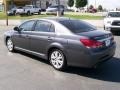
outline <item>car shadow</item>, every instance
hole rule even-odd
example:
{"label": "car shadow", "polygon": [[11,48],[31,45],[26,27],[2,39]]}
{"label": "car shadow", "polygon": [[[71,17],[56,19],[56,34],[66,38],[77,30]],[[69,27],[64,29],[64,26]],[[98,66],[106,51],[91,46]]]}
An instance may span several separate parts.
{"label": "car shadow", "polygon": [[40,61],[41,63],[50,64],[48,61],[48,60],[43,59],[39,57],[25,52],[19,51],[15,51],[15,53],[18,53],[27,57],[28,57],[37,61]]}
{"label": "car shadow", "polygon": [[120,82],[120,58],[114,58],[116,57],[113,58],[110,60],[104,63],[96,69],[89,69],[83,68],[73,67],[69,67],[66,72],[66,73],[70,73],[79,75],[82,76],[80,75],[87,77],[99,80],[107,81],[114,82]]}
{"label": "car shadow", "polygon": [[[64,73],[75,74],[82,76],[91,78],[104,81],[115,82],[120,82],[120,58],[117,58],[115,57],[110,60],[106,62],[101,65],[96,69],[81,68],[79,67],[68,67],[67,70],[64,71]],[[36,56],[32,55],[19,51],[16,52],[18,53],[31,58],[35,60],[40,61],[42,63],[44,63],[50,65],[50,63],[46,60],[40,58]]]}

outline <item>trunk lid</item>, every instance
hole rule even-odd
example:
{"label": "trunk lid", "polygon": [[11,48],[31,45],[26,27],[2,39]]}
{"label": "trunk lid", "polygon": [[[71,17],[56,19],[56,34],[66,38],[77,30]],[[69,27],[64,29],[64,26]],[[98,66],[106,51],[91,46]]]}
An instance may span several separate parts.
{"label": "trunk lid", "polygon": [[79,33],[76,35],[84,36],[92,39],[99,40],[112,37],[112,34],[110,32],[102,30],[95,30],[93,31],[85,32]]}
{"label": "trunk lid", "polygon": [[113,36],[110,32],[102,30],[95,30],[93,31],[85,32],[77,34],[78,35],[86,37],[92,40],[95,40],[103,43],[103,47],[107,47],[111,45],[114,41],[114,37]]}

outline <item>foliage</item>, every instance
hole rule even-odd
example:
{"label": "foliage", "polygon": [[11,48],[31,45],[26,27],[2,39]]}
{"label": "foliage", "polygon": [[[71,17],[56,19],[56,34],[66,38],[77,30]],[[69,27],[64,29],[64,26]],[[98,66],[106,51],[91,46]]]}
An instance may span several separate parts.
{"label": "foliage", "polygon": [[84,7],[88,4],[88,0],[76,0],[75,7],[78,8]]}
{"label": "foliage", "polygon": [[68,3],[67,3],[69,7],[72,7],[74,4],[74,0],[68,0]]}
{"label": "foliage", "polygon": [[98,8],[99,11],[102,11],[103,9],[102,5],[99,5]]}

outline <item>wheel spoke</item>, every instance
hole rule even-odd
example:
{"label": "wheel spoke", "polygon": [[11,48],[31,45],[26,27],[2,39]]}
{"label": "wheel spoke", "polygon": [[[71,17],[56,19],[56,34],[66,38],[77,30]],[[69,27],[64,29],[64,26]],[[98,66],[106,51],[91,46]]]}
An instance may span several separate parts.
{"label": "wheel spoke", "polygon": [[55,55],[57,58],[58,56],[58,52],[56,50]]}
{"label": "wheel spoke", "polygon": [[52,54],[51,57],[51,59],[55,59],[56,58],[54,54]]}
{"label": "wheel spoke", "polygon": [[58,62],[61,66],[63,63],[63,61],[59,60],[58,61]]}
{"label": "wheel spoke", "polygon": [[56,62],[56,67],[59,68],[60,66],[57,60]]}

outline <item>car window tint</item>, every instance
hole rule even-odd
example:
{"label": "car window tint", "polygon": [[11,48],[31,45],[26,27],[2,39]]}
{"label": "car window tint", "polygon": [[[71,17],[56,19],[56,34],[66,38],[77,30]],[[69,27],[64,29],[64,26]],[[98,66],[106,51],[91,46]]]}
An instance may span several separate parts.
{"label": "car window tint", "polygon": [[35,27],[35,31],[46,32],[51,32],[49,30],[51,26],[51,23],[44,21],[38,21]]}
{"label": "car window tint", "polygon": [[32,21],[28,21],[24,23],[19,27],[21,30],[22,31],[31,31],[33,26],[35,22],[33,19]]}
{"label": "car window tint", "polygon": [[59,22],[71,31],[75,33],[78,33],[91,31],[96,30],[96,28],[89,24],[79,20],[62,20],[64,21],[59,21]]}

